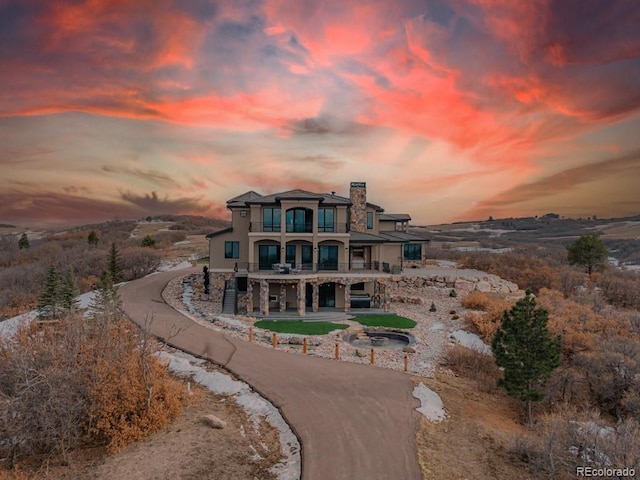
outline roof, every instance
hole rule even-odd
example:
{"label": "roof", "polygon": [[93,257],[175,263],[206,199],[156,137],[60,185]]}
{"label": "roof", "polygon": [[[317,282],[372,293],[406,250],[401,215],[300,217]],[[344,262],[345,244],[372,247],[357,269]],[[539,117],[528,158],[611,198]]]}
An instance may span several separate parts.
{"label": "roof", "polygon": [[378,234],[374,234],[363,232],[352,231],[350,233],[350,243],[397,243],[420,242],[427,242],[428,240],[422,237],[412,234],[404,232],[379,232]]}
{"label": "roof", "polygon": [[350,199],[336,195],[323,193],[316,193],[298,189],[293,189],[295,190],[286,191],[244,200],[247,205],[252,204],[257,204],[261,205],[278,203],[283,200],[316,200],[324,205],[339,205],[350,206],[351,202]]}
{"label": "roof", "polygon": [[224,229],[223,229],[206,235],[206,238],[209,239],[213,237],[219,236],[219,235],[232,232],[233,231],[233,227],[229,227]]}
{"label": "roof", "polygon": [[397,214],[387,213],[389,214],[384,214],[380,215],[379,220],[382,221],[395,221],[393,222],[402,221],[409,221],[412,219],[411,218],[409,214],[400,213],[402,214]]}
{"label": "roof", "polygon": [[257,199],[261,198],[263,196],[254,191],[249,191],[245,193],[235,197],[227,201],[227,207],[231,208],[232,207],[246,207],[248,202]]}

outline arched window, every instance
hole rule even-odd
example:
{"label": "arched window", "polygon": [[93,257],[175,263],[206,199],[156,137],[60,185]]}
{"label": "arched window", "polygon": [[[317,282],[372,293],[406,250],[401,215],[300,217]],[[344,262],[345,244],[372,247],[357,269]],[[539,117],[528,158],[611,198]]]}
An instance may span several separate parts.
{"label": "arched window", "polygon": [[313,233],[313,210],[302,208],[294,208],[286,211],[286,232],[303,233]]}

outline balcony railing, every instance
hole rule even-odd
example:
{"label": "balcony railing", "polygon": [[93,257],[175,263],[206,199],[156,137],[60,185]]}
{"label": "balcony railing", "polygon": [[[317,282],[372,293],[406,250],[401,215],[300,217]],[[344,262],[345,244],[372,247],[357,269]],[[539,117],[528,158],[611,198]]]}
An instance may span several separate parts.
{"label": "balcony railing", "polygon": [[391,273],[392,269],[388,264],[381,265],[376,262],[372,264],[361,264],[356,267],[351,266],[347,263],[328,262],[314,263],[282,263],[268,264],[237,262],[235,271],[245,271],[251,273],[261,273],[288,274],[292,275],[323,272],[330,273],[339,273],[378,272]]}
{"label": "balcony railing", "polygon": [[[281,232],[281,224],[276,224],[256,222],[251,222],[249,228],[249,232]],[[318,225],[317,229],[318,233],[344,233],[348,232],[348,228],[347,224],[341,224],[336,223],[332,224],[328,224]],[[288,233],[313,233],[313,224],[309,223],[305,223],[303,224],[285,224],[285,231]]]}

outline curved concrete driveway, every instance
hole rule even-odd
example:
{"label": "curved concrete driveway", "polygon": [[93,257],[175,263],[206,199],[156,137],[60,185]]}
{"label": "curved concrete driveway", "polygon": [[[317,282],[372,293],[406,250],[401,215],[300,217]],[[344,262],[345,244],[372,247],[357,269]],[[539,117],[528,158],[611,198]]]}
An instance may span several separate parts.
{"label": "curved concrete driveway", "polygon": [[291,354],[254,345],[221,334],[201,326],[177,312],[162,300],[161,293],[170,278],[190,272],[184,270],[158,274],[128,283],[119,288],[124,308],[133,321],[141,325],[152,316],[151,331],[178,348],[224,366],[279,407],[283,415],[300,439],[302,446],[302,475],[305,480],[408,480],[421,479],[414,439],[418,416],[414,409],[418,402],[412,397],[413,385],[407,377],[399,372],[357,364]]}

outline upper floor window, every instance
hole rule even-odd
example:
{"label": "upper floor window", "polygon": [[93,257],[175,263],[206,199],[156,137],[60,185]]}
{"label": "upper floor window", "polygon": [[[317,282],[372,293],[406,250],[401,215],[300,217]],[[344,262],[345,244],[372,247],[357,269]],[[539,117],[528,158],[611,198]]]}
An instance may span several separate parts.
{"label": "upper floor window", "polygon": [[248,211],[246,210],[241,210],[240,212],[240,216],[243,217],[247,217],[248,213]]}
{"label": "upper floor window", "polygon": [[281,232],[281,208],[263,208],[263,232]]}
{"label": "upper floor window", "polygon": [[421,244],[404,244],[404,260],[421,260]]}
{"label": "upper floor window", "polygon": [[373,212],[367,212],[367,229],[373,229]]}
{"label": "upper floor window", "polygon": [[238,259],[239,257],[239,241],[225,241],[225,258],[228,259]]}
{"label": "upper floor window", "polygon": [[325,208],[320,208],[318,211],[318,232],[335,232],[334,222],[335,218],[333,209]]}
{"label": "upper floor window", "polygon": [[302,208],[287,209],[286,216],[286,232],[305,233],[313,233],[313,210]]}

